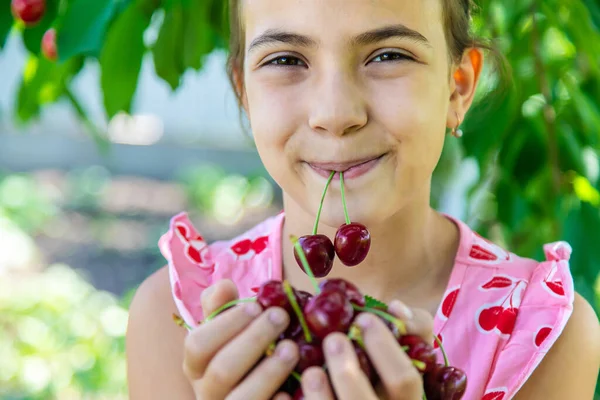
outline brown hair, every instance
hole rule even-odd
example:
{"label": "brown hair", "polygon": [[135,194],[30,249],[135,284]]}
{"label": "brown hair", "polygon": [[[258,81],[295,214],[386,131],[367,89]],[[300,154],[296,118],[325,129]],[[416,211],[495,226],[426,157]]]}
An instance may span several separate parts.
{"label": "brown hair", "polygon": [[[488,51],[491,55],[492,66],[499,71],[502,81],[506,76],[506,63],[503,57],[496,49],[481,38],[474,36],[471,29],[471,13],[475,6],[472,0],[441,0],[443,7],[443,20],[449,51],[449,61],[454,63],[460,61],[465,50],[469,48],[478,48]],[[241,14],[241,0],[229,0],[228,10],[230,31],[229,44],[229,55],[227,65],[227,70],[229,78],[239,103],[241,104],[242,82],[241,74],[243,70],[245,48],[244,47],[244,29]]]}

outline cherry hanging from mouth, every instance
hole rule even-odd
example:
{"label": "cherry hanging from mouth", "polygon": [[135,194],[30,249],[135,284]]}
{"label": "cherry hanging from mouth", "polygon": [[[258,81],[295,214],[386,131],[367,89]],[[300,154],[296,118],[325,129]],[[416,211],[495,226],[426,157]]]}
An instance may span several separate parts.
{"label": "cherry hanging from mouth", "polygon": [[369,231],[364,225],[351,221],[348,215],[345,197],[343,171],[340,175],[342,201],[343,205],[346,224],[342,225],[337,231],[335,236],[334,245],[335,252],[342,263],[349,267],[355,266],[361,263],[366,257],[370,249],[371,240]]}
{"label": "cherry hanging from mouth", "polygon": [[[308,262],[308,264],[315,277],[321,278],[327,276],[332,269],[335,256],[334,246],[330,239],[326,236],[321,234],[317,234],[319,220],[325,196],[328,188],[335,174],[335,170],[330,176],[323,191],[321,200],[315,221],[312,234],[300,237],[298,241]],[[303,268],[298,252],[294,248],[294,254],[296,261],[301,268]]]}

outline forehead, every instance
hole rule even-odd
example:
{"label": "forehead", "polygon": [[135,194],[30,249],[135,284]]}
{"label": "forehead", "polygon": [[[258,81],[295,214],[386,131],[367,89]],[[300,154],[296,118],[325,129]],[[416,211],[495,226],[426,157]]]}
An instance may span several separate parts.
{"label": "forehead", "polygon": [[386,25],[402,24],[421,33],[435,46],[444,39],[442,23],[442,6],[440,0],[240,0],[243,5],[241,18],[244,26],[246,43],[250,43],[255,37],[270,29],[283,29],[313,37],[318,42],[334,41],[337,39],[344,40],[352,36]]}

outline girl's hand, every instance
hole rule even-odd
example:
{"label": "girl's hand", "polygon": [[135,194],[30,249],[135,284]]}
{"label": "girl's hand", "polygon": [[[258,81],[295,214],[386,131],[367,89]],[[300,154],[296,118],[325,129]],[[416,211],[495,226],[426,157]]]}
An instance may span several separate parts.
{"label": "girl's hand", "polygon": [[[193,388],[196,398],[200,400],[270,400],[294,369],[298,359],[298,348],[292,341],[283,341],[279,343],[273,356],[264,359],[254,368],[267,349],[289,325],[289,316],[282,308],[271,308],[263,312],[258,303],[245,303],[224,312],[209,322],[193,329],[188,335],[185,342],[184,371]],[[205,290],[201,298],[204,315],[208,316],[219,307],[238,298],[237,290],[233,282],[224,280]]]}
{"label": "girl's hand", "polygon": [[[330,334],[324,341],[324,349],[327,366],[331,380],[330,384],[322,368],[309,368],[302,376],[302,387],[306,400],[373,400],[381,398],[392,400],[421,400],[423,396],[423,384],[421,376],[395,338],[392,333],[378,317],[368,313],[363,313],[356,320],[361,327],[366,351],[381,380],[383,392],[380,397],[373,389],[367,377],[361,370],[354,350],[348,338],[342,334]],[[409,310],[397,301],[392,301],[389,308],[390,313],[405,321],[409,332],[421,336],[430,343],[433,338],[433,319],[425,310]]]}

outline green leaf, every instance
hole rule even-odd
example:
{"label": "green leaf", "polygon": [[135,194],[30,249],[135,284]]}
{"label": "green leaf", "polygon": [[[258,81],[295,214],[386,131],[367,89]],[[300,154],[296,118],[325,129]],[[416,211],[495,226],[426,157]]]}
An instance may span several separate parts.
{"label": "green leaf", "polygon": [[101,84],[104,96],[104,106],[109,119],[121,111],[130,112],[132,102],[137,86],[138,79],[145,51],[143,36],[150,22],[150,16],[132,3],[125,10],[116,20],[110,28],[100,55],[101,79]]}
{"label": "green leaf", "polygon": [[185,9],[184,18],[183,57],[183,64],[184,68],[189,67],[199,70],[202,66],[202,58],[213,50],[215,46],[215,36],[210,24],[209,2],[201,0],[191,0],[191,4]]}
{"label": "green leaf", "polygon": [[4,45],[14,23],[14,20],[11,9],[11,0],[0,0],[0,49],[2,49]]}
{"label": "green leaf", "polygon": [[46,0],[46,10],[44,15],[38,24],[29,28],[24,28],[22,36],[24,44],[28,51],[35,55],[39,55],[41,51],[41,43],[43,36],[48,29],[52,27],[58,12],[59,0]]}
{"label": "green leaf", "polygon": [[18,91],[15,108],[18,120],[22,122],[27,122],[39,116],[41,105],[52,103],[59,99],[65,92],[65,90],[71,80],[83,68],[83,58],[74,58],[63,64],[58,64],[47,60],[43,57],[39,57],[32,56],[27,62],[24,70],[24,74]]}
{"label": "green leaf", "polygon": [[185,69],[183,61],[184,31],[184,9],[183,4],[179,1],[175,1],[170,8],[166,10],[165,18],[161,27],[159,35],[154,45],[153,50],[154,62],[156,74],[164,80],[175,90],[180,85],[180,78]]}
{"label": "green leaf", "polygon": [[388,307],[388,305],[383,302],[372,297],[368,295],[364,295],[365,301],[365,307],[370,308],[380,308],[384,310],[385,311],[387,311]]}
{"label": "green leaf", "polygon": [[101,48],[104,37],[107,27],[113,16],[117,5],[122,0],[73,0],[68,3],[68,7],[64,15],[61,20],[61,26],[57,33],[57,48],[60,49],[59,54],[59,60],[63,61],[79,54],[92,54],[97,56]]}

